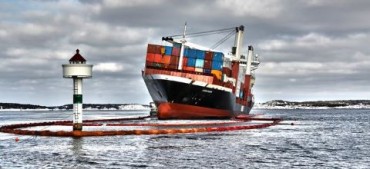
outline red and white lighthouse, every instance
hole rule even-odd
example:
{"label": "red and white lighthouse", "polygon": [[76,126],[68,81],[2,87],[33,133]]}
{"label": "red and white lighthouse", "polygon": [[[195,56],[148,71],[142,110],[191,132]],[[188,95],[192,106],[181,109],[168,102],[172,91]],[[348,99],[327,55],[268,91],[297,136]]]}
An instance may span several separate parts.
{"label": "red and white lighthouse", "polygon": [[66,78],[72,78],[73,80],[73,131],[77,130],[81,131],[83,122],[82,119],[83,96],[82,93],[82,82],[83,78],[91,78],[92,76],[92,69],[93,65],[86,64],[86,61],[84,57],[80,55],[79,50],[78,48],[75,55],[69,60],[69,64],[64,64],[62,65],[63,69],[63,77]]}

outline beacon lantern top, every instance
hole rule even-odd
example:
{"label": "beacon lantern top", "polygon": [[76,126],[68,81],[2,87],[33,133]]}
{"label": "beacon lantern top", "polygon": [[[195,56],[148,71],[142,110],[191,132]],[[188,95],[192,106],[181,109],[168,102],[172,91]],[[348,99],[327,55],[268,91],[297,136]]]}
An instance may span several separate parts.
{"label": "beacon lantern top", "polygon": [[79,54],[79,50],[77,48],[76,53],[69,61],[69,64],[64,64],[62,65],[63,69],[63,77],[66,78],[91,78],[92,76],[92,69],[93,65],[87,64],[86,65],[86,60]]}
{"label": "beacon lantern top", "polygon": [[77,49],[76,52],[76,54],[69,60],[70,64],[84,64],[86,63],[86,59],[81,55],[79,53],[79,49]]}

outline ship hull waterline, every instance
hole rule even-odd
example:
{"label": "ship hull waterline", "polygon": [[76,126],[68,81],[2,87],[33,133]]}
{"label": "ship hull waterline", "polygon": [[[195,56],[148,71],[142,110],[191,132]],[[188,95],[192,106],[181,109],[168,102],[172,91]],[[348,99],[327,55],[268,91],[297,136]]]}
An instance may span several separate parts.
{"label": "ship hull waterline", "polygon": [[232,92],[209,87],[201,85],[197,85],[192,81],[186,78],[166,75],[152,75],[154,74],[147,75],[143,74],[143,78],[149,92],[154,102],[158,109],[157,115],[158,119],[229,119],[241,115],[248,115],[251,109],[251,107],[244,106],[235,102],[236,97]]}

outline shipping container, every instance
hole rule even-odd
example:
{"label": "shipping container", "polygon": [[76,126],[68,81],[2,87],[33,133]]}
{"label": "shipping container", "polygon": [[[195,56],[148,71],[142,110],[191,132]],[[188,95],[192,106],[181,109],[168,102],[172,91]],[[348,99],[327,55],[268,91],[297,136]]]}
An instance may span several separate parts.
{"label": "shipping container", "polygon": [[206,51],[205,54],[205,60],[212,60],[213,58],[213,52],[209,51]]}
{"label": "shipping container", "polygon": [[197,54],[197,50],[195,49],[189,49],[188,52],[188,57],[191,58],[196,58]]}
{"label": "shipping container", "polygon": [[154,62],[155,58],[155,54],[151,53],[147,53],[146,60],[146,61],[150,62]]}
{"label": "shipping container", "polygon": [[155,54],[154,61],[152,62],[160,63],[162,59],[162,55],[160,54]]}
{"label": "shipping container", "polygon": [[160,54],[161,54],[161,50],[162,46],[158,45],[148,44],[147,53]]}
{"label": "shipping container", "polygon": [[205,57],[205,51],[199,50],[197,50],[196,53],[196,58],[199,59],[203,59],[204,61]]}
{"label": "shipping container", "polygon": [[162,46],[160,48],[161,53],[160,51],[160,54],[165,55],[165,48],[166,47]]}
{"label": "shipping container", "polygon": [[224,57],[223,53],[219,52],[214,52],[213,57],[213,61],[221,61],[222,63],[223,59],[223,55]]}
{"label": "shipping container", "polygon": [[197,57],[195,67],[198,68],[203,68],[204,64],[204,60],[202,59],[198,59]]}
{"label": "shipping container", "polygon": [[187,61],[187,66],[190,67],[195,67],[196,61],[196,59],[194,58],[188,58]]}
{"label": "shipping container", "polygon": [[183,70],[193,72],[195,71],[195,67],[191,67],[185,66],[184,65]]}
{"label": "shipping container", "polygon": [[210,60],[204,60],[204,67],[202,68],[208,69],[212,69],[212,61]]}
{"label": "shipping container", "polygon": [[188,58],[183,58],[182,63],[183,61],[182,66],[184,66],[182,67],[187,66],[187,64]]}
{"label": "shipping container", "polygon": [[195,68],[195,72],[198,72],[203,73],[203,68]]}
{"label": "shipping container", "polygon": [[214,60],[212,62],[212,69],[215,70],[222,70],[222,61],[218,61]]}
{"label": "shipping container", "polygon": [[202,69],[205,71],[202,71],[206,74],[211,74],[211,69]]}
{"label": "shipping container", "polygon": [[178,65],[176,64],[170,64],[170,66],[169,64],[167,68],[172,69],[177,69],[178,67]]}
{"label": "shipping container", "polygon": [[165,46],[165,55],[172,55],[172,47],[170,46]]}
{"label": "shipping container", "polygon": [[189,51],[190,49],[186,47],[185,49],[184,47],[184,57],[189,57]]}
{"label": "shipping container", "polygon": [[221,80],[222,76],[222,72],[219,70],[211,70],[211,74],[215,75],[217,78],[217,79]]}
{"label": "shipping container", "polygon": [[173,47],[176,48],[181,48],[182,44],[180,43],[173,43]]}
{"label": "shipping container", "polygon": [[169,65],[167,64],[170,64],[171,56],[167,55],[164,55],[161,60],[161,63]]}
{"label": "shipping container", "polygon": [[[172,56],[170,60],[170,64],[174,65],[178,65],[179,59],[180,58],[176,56]],[[184,59],[184,58],[183,57],[183,59]]]}
{"label": "shipping container", "polygon": [[173,47],[172,52],[172,56],[180,56],[180,48]]}

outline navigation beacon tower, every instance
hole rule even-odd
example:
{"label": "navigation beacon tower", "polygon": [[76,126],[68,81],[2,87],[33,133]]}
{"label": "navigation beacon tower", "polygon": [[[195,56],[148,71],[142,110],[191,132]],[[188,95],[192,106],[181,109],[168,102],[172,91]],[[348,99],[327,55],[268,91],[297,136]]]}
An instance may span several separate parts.
{"label": "navigation beacon tower", "polygon": [[91,78],[92,76],[92,69],[93,65],[86,64],[86,60],[79,54],[79,49],[77,49],[75,54],[69,61],[70,64],[64,64],[62,65],[63,69],[63,77],[66,78],[73,78],[73,127],[73,131],[81,131],[82,129],[82,122],[83,124],[82,117],[83,98],[82,93],[82,79],[85,78]]}

